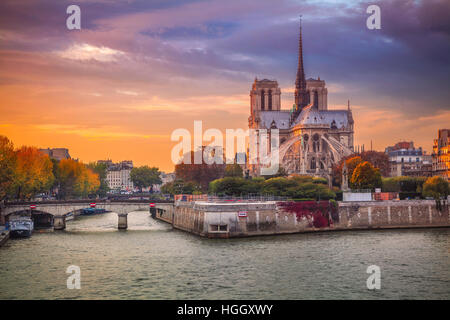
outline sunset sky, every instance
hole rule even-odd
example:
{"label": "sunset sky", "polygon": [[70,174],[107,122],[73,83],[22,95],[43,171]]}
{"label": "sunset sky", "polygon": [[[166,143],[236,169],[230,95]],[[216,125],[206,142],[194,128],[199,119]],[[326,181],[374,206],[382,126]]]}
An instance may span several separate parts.
{"label": "sunset sky", "polygon": [[[349,98],[353,109],[356,144],[365,144],[367,150],[372,139],[374,149],[380,150],[401,140],[408,140],[430,152],[439,128],[450,128],[450,1],[425,0],[370,1],[218,0],[207,1],[135,0],[1,0],[0,5],[0,133],[9,137],[17,147],[21,145],[68,148],[71,156],[86,162],[102,159],[133,160],[136,165],[153,165],[165,171],[173,171],[170,152],[175,143],[169,140],[172,131],[177,128],[193,129],[193,120],[203,120],[203,128],[247,128],[249,112],[249,91],[255,77],[277,79],[282,91],[282,108],[290,108],[293,103],[294,82],[296,77],[299,14],[303,14],[303,45],[306,78],[320,76],[327,84],[329,109],[346,107]],[[81,30],[68,30],[66,26],[66,9],[72,3],[81,7]],[[366,29],[367,6],[376,3],[381,7],[381,30]]]}

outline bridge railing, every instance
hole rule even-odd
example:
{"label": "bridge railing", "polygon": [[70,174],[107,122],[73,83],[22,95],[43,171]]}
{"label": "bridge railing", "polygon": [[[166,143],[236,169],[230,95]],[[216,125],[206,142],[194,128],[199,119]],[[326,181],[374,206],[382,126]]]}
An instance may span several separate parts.
{"label": "bridge railing", "polygon": [[74,199],[72,200],[55,200],[33,201],[7,201],[3,204],[6,206],[11,205],[20,205],[43,204],[85,204],[89,205],[91,203],[101,204],[110,203],[173,203],[173,200],[167,199],[168,200],[156,199]]}

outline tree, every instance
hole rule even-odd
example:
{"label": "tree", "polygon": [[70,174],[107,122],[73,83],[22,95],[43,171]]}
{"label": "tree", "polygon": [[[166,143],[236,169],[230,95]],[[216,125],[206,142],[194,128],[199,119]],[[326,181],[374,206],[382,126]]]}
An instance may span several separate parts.
{"label": "tree", "polygon": [[289,178],[280,177],[271,178],[266,180],[262,177],[250,179],[246,179],[239,177],[227,177],[215,180],[210,183],[210,192],[218,194],[239,196],[244,195],[259,194],[290,197],[300,199],[313,199],[318,200],[335,199],[337,195],[319,180],[315,181],[312,177],[307,177],[296,175]]}
{"label": "tree", "polygon": [[273,175],[265,175],[264,177],[265,179],[269,179],[279,177],[287,177],[288,175],[288,174],[284,168],[280,166],[277,172]]}
{"label": "tree", "polygon": [[[202,191],[207,192],[210,182],[216,179],[224,177],[225,164],[207,164],[203,160],[201,164],[194,164],[194,157],[195,153],[192,151],[190,152],[191,164],[180,163],[175,166],[175,172],[176,178],[187,182],[191,181],[201,186]],[[202,147],[202,150],[197,150],[196,153],[203,152],[205,147]]]}
{"label": "tree", "polygon": [[184,182],[184,181],[180,179],[175,179],[177,180],[164,184],[161,188],[161,192],[165,194],[169,194],[173,195],[178,194],[192,194],[200,192],[201,188],[199,185],[193,182]]}
{"label": "tree", "polygon": [[367,161],[371,163],[374,167],[380,169],[380,172],[382,176],[388,176],[389,174],[389,159],[388,155],[384,152],[372,151],[365,151],[360,154],[359,155],[363,161]]}
{"label": "tree", "polygon": [[58,193],[59,198],[74,197],[86,197],[95,194],[100,186],[100,180],[99,175],[82,163],[71,159],[63,159],[59,162],[57,178],[58,176],[59,194]]}
{"label": "tree", "polygon": [[353,172],[357,165],[364,161],[362,159],[361,157],[352,155],[352,156],[347,157],[342,159],[337,165],[333,166],[332,170],[332,174],[333,184],[340,187],[342,183],[342,173],[344,161],[346,162],[348,173],[348,175],[349,183],[352,176]]}
{"label": "tree", "polygon": [[353,171],[350,182],[352,188],[361,189],[372,189],[376,188],[381,187],[382,184],[381,175],[378,168],[374,168],[374,167],[368,160],[363,162],[359,163]]}
{"label": "tree", "polygon": [[100,185],[97,191],[97,194],[102,197],[106,196],[109,190],[109,187],[107,181],[107,164],[103,163],[93,162],[87,165],[88,169],[89,168],[95,173],[99,176],[100,181]]}
{"label": "tree", "polygon": [[19,199],[31,199],[36,193],[48,191],[54,183],[54,176],[52,171],[53,167],[52,161],[50,159],[46,154],[40,152],[37,148],[24,146],[15,152],[17,156],[15,166],[13,182],[13,186],[15,197]]}
{"label": "tree", "polygon": [[223,177],[225,178],[215,180],[210,183],[210,192],[221,195],[229,195],[240,196],[243,192],[244,186],[247,182],[247,180],[241,177]]}
{"label": "tree", "polygon": [[162,183],[160,176],[161,173],[157,167],[140,166],[142,167],[135,167],[131,170],[130,174],[130,178],[133,183],[133,185],[139,188],[141,193],[143,188],[150,187],[150,192],[153,192],[153,185]]}
{"label": "tree", "polygon": [[382,188],[383,192],[391,192],[416,193],[421,193],[422,191],[423,185],[427,179],[426,177],[417,177],[401,176],[396,177],[382,178]]}
{"label": "tree", "polygon": [[448,196],[450,192],[449,188],[449,184],[444,178],[437,176],[433,176],[435,177],[428,178],[424,184],[422,193],[424,197],[432,197],[436,200],[438,200],[442,197],[446,197]]}
{"label": "tree", "polygon": [[243,171],[240,165],[238,164],[227,164],[225,168],[224,176],[227,177],[242,177],[243,175]]}
{"label": "tree", "polygon": [[10,192],[12,187],[16,162],[16,155],[14,151],[14,147],[12,143],[8,138],[4,136],[0,136],[0,201],[5,199]]}

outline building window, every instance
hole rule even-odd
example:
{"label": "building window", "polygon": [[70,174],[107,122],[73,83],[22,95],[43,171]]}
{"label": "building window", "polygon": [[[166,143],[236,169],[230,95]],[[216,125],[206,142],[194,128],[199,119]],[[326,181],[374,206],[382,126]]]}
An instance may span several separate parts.
{"label": "building window", "polygon": [[317,108],[318,108],[318,92],[316,91],[314,91],[314,107]]}
{"label": "building window", "polygon": [[262,90],[261,93],[261,110],[264,110],[265,108],[265,99],[264,90]]}
{"label": "building window", "polygon": [[312,169],[316,169],[316,161],[314,157],[311,159],[311,163],[310,168]]}
{"label": "building window", "polygon": [[271,112],[272,108],[272,92],[270,89],[268,92],[268,110],[270,110]]}
{"label": "building window", "polygon": [[209,226],[209,231],[212,232],[228,232],[228,225],[226,224],[216,225],[218,224],[212,224],[210,225]]}

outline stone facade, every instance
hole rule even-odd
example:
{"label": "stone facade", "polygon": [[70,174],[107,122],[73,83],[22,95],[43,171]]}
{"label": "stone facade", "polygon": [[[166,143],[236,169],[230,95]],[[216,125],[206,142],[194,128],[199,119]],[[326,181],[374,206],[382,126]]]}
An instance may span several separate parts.
{"label": "stone facade", "polygon": [[450,129],[442,129],[438,131],[438,138],[434,140],[432,159],[432,171],[433,175],[438,175],[447,179],[450,183]]}
{"label": "stone facade", "polygon": [[48,148],[46,149],[39,149],[39,151],[46,154],[51,158],[55,159],[59,161],[63,159],[71,159],[69,152],[69,150],[65,148],[51,148],[53,149]]}
{"label": "stone facade", "polygon": [[122,161],[118,163],[114,163],[110,160],[99,160],[98,163],[105,164],[107,167],[107,175],[106,180],[110,189],[118,191],[121,190],[133,191],[134,186],[130,178],[130,173],[133,166],[133,161],[129,160]]}
{"label": "stone facade", "polygon": [[[261,80],[255,79],[250,92],[250,115],[248,121],[249,128],[254,129],[257,136],[261,134],[262,130],[278,129],[280,141],[279,153],[280,165],[289,173],[294,173],[324,177],[331,180],[331,167],[345,156],[352,154],[354,147],[354,122],[349,103],[347,110],[329,110],[327,102],[328,91],[324,80],[311,78],[306,81],[304,73],[301,30],[300,28],[299,49],[299,56],[295,94],[295,102],[291,110],[282,110],[280,104],[281,91],[276,80]],[[262,167],[258,164],[248,164],[248,168],[252,176],[258,176]],[[270,137],[268,137],[268,146],[271,151]]]}
{"label": "stone facade", "polygon": [[431,155],[427,155],[425,151],[423,151],[421,147],[415,148],[413,141],[409,142],[400,142],[392,146],[386,147],[385,152],[389,158],[389,176],[393,177],[400,176],[426,176],[428,177],[432,175],[432,159]]}

